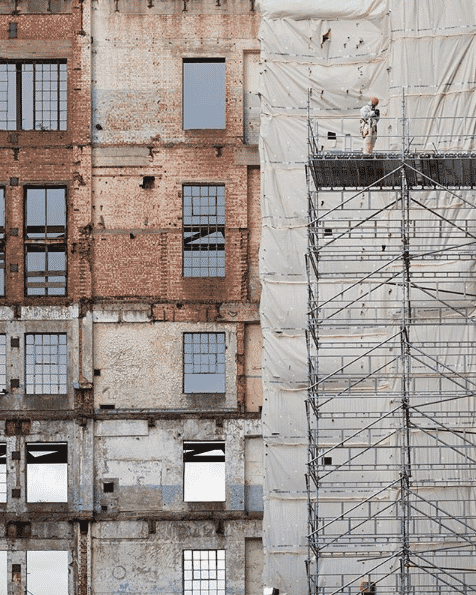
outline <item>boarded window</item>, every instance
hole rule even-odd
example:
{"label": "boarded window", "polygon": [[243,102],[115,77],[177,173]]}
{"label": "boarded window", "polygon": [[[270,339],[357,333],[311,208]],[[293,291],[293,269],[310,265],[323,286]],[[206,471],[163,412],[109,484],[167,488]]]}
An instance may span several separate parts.
{"label": "boarded window", "polygon": [[25,357],[26,369],[25,380],[26,394],[46,394],[67,395],[67,334],[49,334],[25,334]]}
{"label": "boarded window", "polygon": [[211,502],[225,501],[226,497],[225,482],[225,442],[185,442],[183,447],[184,469],[184,501],[189,502]]}
{"label": "boarded window", "polygon": [[220,58],[206,59],[187,59],[183,59],[183,129],[224,129],[226,125],[225,107],[226,103],[225,65],[225,59]]}
{"label": "boarded window", "polygon": [[38,502],[67,502],[68,498],[67,481],[67,443],[28,443],[26,447],[27,473],[27,502],[31,503]]}
{"label": "boarded window", "polygon": [[66,62],[59,61],[26,62],[17,61],[0,64],[0,130],[66,130],[67,124],[67,71]]}
{"label": "boarded window", "polygon": [[33,595],[68,595],[68,551],[27,551],[27,580],[26,593]]}
{"label": "boarded window", "polygon": [[225,393],[225,333],[184,333],[184,393]]}
{"label": "boarded window", "polygon": [[225,187],[221,185],[195,185],[183,187],[183,277],[225,277]]}
{"label": "boarded window", "polygon": [[62,187],[25,188],[25,218],[26,222],[25,237],[26,250],[25,259],[26,293],[30,296],[41,296],[45,295],[54,296],[65,295],[66,291],[66,189]]}
{"label": "boarded window", "polygon": [[[6,444],[0,444],[0,503],[5,503],[7,500],[6,495],[7,497],[6,474]],[[0,590],[0,595],[1,595],[1,588]]]}
{"label": "boarded window", "polygon": [[225,595],[225,550],[184,550],[183,555],[183,573],[184,595]]}

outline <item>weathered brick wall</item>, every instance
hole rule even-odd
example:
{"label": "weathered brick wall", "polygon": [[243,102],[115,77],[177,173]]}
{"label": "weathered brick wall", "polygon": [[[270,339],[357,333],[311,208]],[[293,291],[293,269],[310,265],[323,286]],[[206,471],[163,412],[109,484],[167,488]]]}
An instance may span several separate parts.
{"label": "weathered brick wall", "polygon": [[[91,287],[90,279],[89,252],[82,239],[82,228],[88,225],[91,217],[91,206],[90,89],[90,38],[85,31],[89,26],[89,15],[88,6],[74,1],[70,14],[22,14],[25,3],[18,5],[19,14],[0,14],[0,60],[13,59],[23,60],[62,59],[67,60],[67,96],[68,118],[67,131],[32,131],[26,130],[10,131],[0,130],[0,184],[5,190],[6,212],[6,295],[0,301],[9,304],[23,302],[43,304],[71,302],[90,295]],[[68,289],[65,298],[25,298],[24,273],[24,185],[56,185],[67,185]],[[17,23],[17,39],[8,39],[9,23]],[[18,178],[18,186],[9,185],[11,178]]]}

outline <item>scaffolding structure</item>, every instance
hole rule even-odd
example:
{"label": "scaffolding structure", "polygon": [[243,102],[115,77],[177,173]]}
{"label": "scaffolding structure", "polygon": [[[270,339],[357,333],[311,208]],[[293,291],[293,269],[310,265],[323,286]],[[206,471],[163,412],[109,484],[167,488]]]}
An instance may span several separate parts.
{"label": "scaffolding structure", "polygon": [[[415,146],[432,146],[427,133],[420,143],[412,142],[402,100],[399,151],[379,152],[369,156],[354,152],[322,152],[315,119],[308,117],[308,189],[309,224],[307,261],[308,281],[308,349],[309,385],[306,406],[309,440],[307,481],[308,497],[308,577],[310,595],[357,594],[361,591],[374,594],[435,595],[476,592],[476,316],[476,199],[471,191],[476,185],[476,153],[415,151]],[[472,146],[475,137],[468,137],[460,146]],[[395,139],[377,142],[384,146],[395,146]]]}

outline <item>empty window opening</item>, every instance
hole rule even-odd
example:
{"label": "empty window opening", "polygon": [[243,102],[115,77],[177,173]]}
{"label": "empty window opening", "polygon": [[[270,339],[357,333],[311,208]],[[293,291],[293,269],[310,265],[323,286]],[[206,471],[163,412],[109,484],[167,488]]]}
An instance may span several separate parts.
{"label": "empty window opening", "polygon": [[114,491],[114,483],[112,482],[104,482],[103,485],[103,492],[106,493],[113,493]]}
{"label": "empty window opening", "polygon": [[66,189],[61,187],[25,188],[25,218],[26,224],[25,235],[26,253],[25,274],[26,292],[28,296],[42,295],[57,296],[66,294]]}
{"label": "empty window opening", "polygon": [[332,457],[324,457],[323,459],[323,463],[325,466],[332,465]]}
{"label": "empty window opening", "polygon": [[68,585],[69,557],[67,551],[27,551],[27,583],[26,587],[27,593],[35,595],[51,595],[52,591],[56,595],[68,595]]}
{"label": "empty window opening", "polygon": [[335,132],[328,131],[328,132],[327,136],[328,140],[334,141],[337,140],[337,136]]}
{"label": "empty window opening", "polygon": [[0,444],[0,503],[6,503],[7,499],[7,495],[6,472],[6,444]]}
{"label": "empty window opening", "polygon": [[184,393],[225,393],[225,333],[184,333]]}
{"label": "empty window opening", "polygon": [[191,59],[185,58],[183,62],[183,129],[225,129],[226,115],[226,107],[225,58],[201,59]]}
{"label": "empty window opening", "polygon": [[12,39],[17,38],[17,23],[9,23],[9,38]]}
{"label": "empty window opening", "polygon": [[48,394],[67,395],[67,338],[66,334],[26,334],[25,338],[26,388],[26,394]]}
{"label": "empty window opening", "polygon": [[27,461],[27,502],[31,503],[38,502],[67,502],[68,498],[67,489],[67,443],[30,443],[26,445]]}
{"label": "empty window opening", "polygon": [[184,462],[184,501],[189,502],[225,502],[225,442],[185,442],[183,454]]}
{"label": "empty window opening", "polygon": [[225,277],[225,187],[218,185],[183,186],[183,277]]}
{"label": "empty window opening", "polygon": [[113,410],[115,409],[115,405],[113,404],[100,404],[100,409],[105,410]]}
{"label": "empty window opening", "polygon": [[0,551],[0,595],[7,595],[8,591],[7,590],[7,551]]}
{"label": "empty window opening", "polygon": [[183,571],[184,595],[225,595],[225,550],[184,550],[183,555]]}
{"label": "empty window opening", "polygon": [[67,130],[67,72],[66,61],[21,62],[0,63],[0,130]]}

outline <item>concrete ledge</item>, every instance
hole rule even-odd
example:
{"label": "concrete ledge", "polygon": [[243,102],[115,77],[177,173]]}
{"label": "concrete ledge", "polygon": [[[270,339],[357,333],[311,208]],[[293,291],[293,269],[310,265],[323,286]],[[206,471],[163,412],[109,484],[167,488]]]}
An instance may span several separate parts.
{"label": "concrete ledge", "polygon": [[252,166],[260,166],[260,158],[259,154],[258,145],[248,145],[250,146],[245,146],[235,149],[235,165]]}
{"label": "concrete ledge", "polygon": [[23,306],[21,309],[21,318],[24,320],[73,320],[79,318],[79,306],[76,304],[69,307],[55,306]]}
{"label": "concrete ledge", "polygon": [[0,59],[66,59],[72,57],[72,49],[70,40],[28,40],[11,39],[0,41]]}
{"label": "concrete ledge", "polygon": [[152,166],[152,159],[149,153],[148,147],[135,145],[133,146],[120,146],[98,147],[93,147],[92,154],[92,167],[127,167]]}

